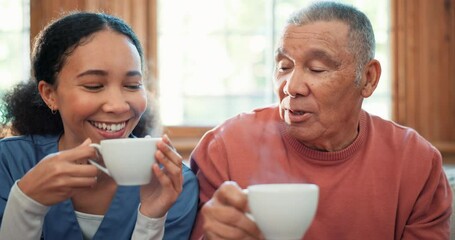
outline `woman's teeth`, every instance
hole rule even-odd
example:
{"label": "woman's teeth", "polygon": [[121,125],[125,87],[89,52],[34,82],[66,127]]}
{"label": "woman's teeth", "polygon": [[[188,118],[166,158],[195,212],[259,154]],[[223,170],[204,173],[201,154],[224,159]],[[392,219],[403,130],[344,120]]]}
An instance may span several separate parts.
{"label": "woman's teeth", "polygon": [[121,130],[125,127],[126,123],[127,122],[117,123],[107,123],[95,122],[91,122],[93,126],[94,126],[99,129],[104,130],[102,131],[115,132]]}

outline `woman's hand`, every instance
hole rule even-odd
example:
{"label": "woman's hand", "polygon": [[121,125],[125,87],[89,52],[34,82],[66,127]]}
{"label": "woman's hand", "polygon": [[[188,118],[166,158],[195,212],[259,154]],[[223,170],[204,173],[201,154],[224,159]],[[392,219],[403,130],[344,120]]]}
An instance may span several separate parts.
{"label": "woman's hand", "polygon": [[88,145],[92,142],[88,139],[75,148],[48,155],[43,159],[34,167],[30,171],[26,173],[18,183],[19,188],[29,197],[42,204],[48,206],[61,202],[73,196],[78,189],[91,187],[97,182],[96,178],[98,173],[98,169],[92,165],[86,164],[88,159],[96,157],[96,153],[94,148]]}
{"label": "woman's hand", "polygon": [[[158,218],[164,216],[178,197],[182,190],[183,179],[182,170],[183,159],[176,151],[172,145],[167,135],[163,135],[162,140],[157,143],[157,150],[155,154],[155,159],[158,161],[152,167],[152,179],[150,183],[141,187],[141,203],[140,212],[145,215],[151,218]],[[161,164],[163,168],[161,170],[158,164]]]}

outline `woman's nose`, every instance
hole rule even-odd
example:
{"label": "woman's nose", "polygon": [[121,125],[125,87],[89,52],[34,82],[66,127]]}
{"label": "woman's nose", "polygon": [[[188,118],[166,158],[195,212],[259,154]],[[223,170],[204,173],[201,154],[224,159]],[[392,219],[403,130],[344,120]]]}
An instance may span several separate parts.
{"label": "woman's nose", "polygon": [[106,96],[106,101],[104,105],[103,106],[103,110],[106,112],[122,113],[130,110],[130,105],[125,96],[120,92],[114,92],[116,93],[111,93]]}

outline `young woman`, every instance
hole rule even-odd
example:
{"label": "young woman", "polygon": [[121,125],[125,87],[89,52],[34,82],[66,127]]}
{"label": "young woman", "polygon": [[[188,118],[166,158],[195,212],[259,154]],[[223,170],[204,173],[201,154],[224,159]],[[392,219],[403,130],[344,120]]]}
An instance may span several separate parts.
{"label": "young woman", "polygon": [[77,12],[63,17],[47,26],[37,38],[32,57],[33,81],[19,85],[6,96],[6,117],[3,121],[12,123],[12,130],[20,136],[5,138],[0,141],[0,212],[1,220],[0,239],[188,239],[196,213],[198,194],[197,180],[173,147],[168,137],[164,136],[157,146],[155,157],[158,163],[150,167],[153,176],[149,185],[137,186],[118,186],[113,179],[86,161],[91,158],[96,158],[96,150],[89,143],[98,143],[104,139],[134,137],[133,129],[144,129],[148,98],[144,82],[144,65],[141,45],[131,28],[122,20],[106,14]]}

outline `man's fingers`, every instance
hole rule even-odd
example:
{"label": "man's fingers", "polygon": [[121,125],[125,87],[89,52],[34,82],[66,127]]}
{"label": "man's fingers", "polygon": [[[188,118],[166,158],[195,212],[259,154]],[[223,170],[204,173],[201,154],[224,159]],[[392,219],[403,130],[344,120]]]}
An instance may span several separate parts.
{"label": "man's fingers", "polygon": [[214,194],[215,199],[221,203],[221,204],[230,206],[234,207],[240,211],[245,212],[248,207],[247,199],[241,189],[236,182],[228,181],[227,181],[222,184]]}
{"label": "man's fingers", "polygon": [[248,218],[243,212],[229,206],[223,205],[219,203],[213,202],[208,202],[207,205],[202,208],[202,211],[205,218],[204,225],[204,231],[212,233],[213,235],[217,235],[225,237],[227,239],[255,239],[261,234],[255,223]]}

